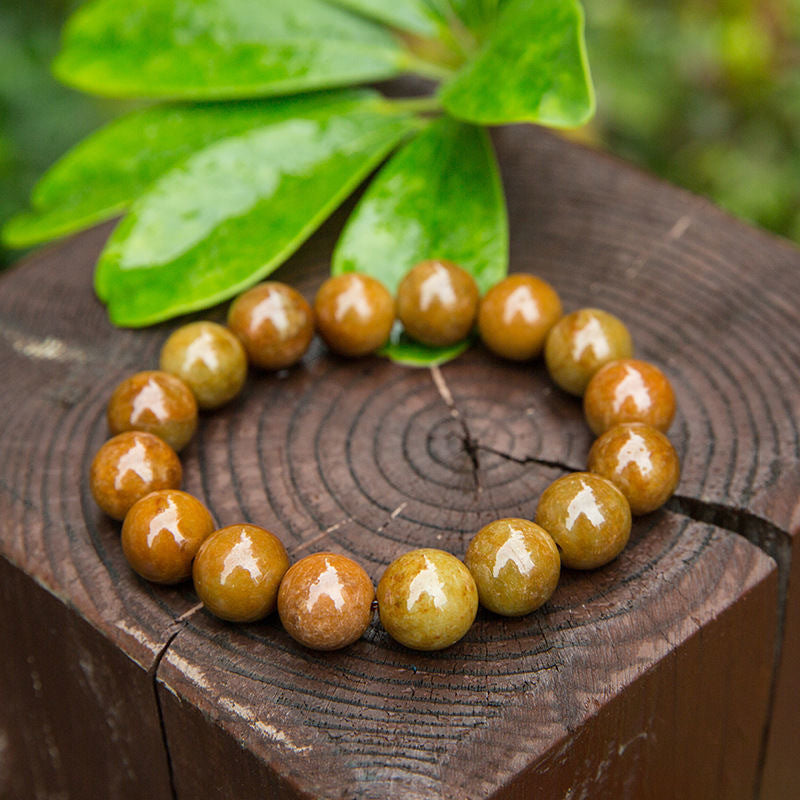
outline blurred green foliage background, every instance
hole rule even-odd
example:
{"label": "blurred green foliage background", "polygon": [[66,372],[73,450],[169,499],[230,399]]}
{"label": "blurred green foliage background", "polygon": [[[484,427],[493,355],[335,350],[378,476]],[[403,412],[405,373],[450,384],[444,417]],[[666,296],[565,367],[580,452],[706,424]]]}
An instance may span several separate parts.
{"label": "blurred green foliage background", "polygon": [[598,114],[588,131],[592,140],[680,185],[708,196],[732,213],[761,226],[800,241],[800,0],[678,0],[668,3],[657,0],[586,0],[588,49],[598,96]]}
{"label": "blurred green foliage background", "polygon": [[[800,0],[586,0],[588,50],[598,96],[598,115],[578,138],[611,151],[693,191],[704,194],[734,214],[800,242]],[[79,0],[0,0],[0,222],[26,205],[28,193],[38,176],[73,144],[104,121],[124,110],[122,104],[91,98],[62,87],[50,77],[48,65],[57,49],[60,26]],[[0,266],[10,262],[16,254],[0,250]]]}

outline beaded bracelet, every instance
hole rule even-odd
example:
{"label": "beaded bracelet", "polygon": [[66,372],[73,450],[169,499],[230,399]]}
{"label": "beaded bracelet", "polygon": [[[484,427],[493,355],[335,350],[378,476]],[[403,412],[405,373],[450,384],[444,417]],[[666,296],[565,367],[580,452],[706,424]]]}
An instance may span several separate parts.
{"label": "beaded bracelet", "polygon": [[199,599],[212,614],[233,622],[256,622],[276,609],[287,632],[305,647],[330,651],[359,640],[371,622],[376,593],[368,574],[352,559],[332,553],[313,553],[292,565],[283,543],[271,532],[246,522],[218,529],[202,502],[180,489],[183,469],[176,453],[189,442],[198,425],[198,409],[214,410],[236,397],[245,383],[248,364],[272,370],[287,368],[304,356],[316,329],[332,352],[351,357],[370,354],[387,342],[397,316],[408,335],[427,345],[446,346],[464,339],[475,324],[486,347],[503,358],[524,361],[543,353],[550,376],[563,390],[583,398],[585,417],[597,438],[589,453],[587,472],[570,473],[551,484],[541,496],[534,520],[502,519],[487,524],[471,539],[463,562],[450,553],[433,548],[410,551],[388,565],[376,590],[381,625],[401,644],[418,650],[437,650],[455,643],[471,628],[479,603],[496,614],[518,616],[533,612],[552,597],[562,568],[595,569],[615,559],[629,541],[632,514],[646,514],[661,506],[675,490],[680,473],[677,454],[666,436],[676,406],[670,382],[655,365],[633,359],[631,337],[621,320],[599,309],[582,309],[563,316],[559,296],[549,284],[531,275],[512,274],[491,288],[481,300],[473,276],[452,263],[434,259],[417,264],[399,284],[396,301],[377,279],[353,273],[332,277],[321,285],[312,308],[296,290],[280,282],[262,282],[236,298],[229,309],[228,328],[211,322],[193,322],[173,332],[162,347],[159,370],[136,373],[116,387],[106,414],[113,437],[100,448],[91,466],[90,483],[93,496],[103,511],[122,522],[122,548],[132,568],[145,579],[169,585],[192,577]]}

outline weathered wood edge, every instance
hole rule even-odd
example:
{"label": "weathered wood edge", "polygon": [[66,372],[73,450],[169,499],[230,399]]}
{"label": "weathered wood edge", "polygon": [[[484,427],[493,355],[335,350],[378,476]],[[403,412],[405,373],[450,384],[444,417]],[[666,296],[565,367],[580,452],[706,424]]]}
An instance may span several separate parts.
{"label": "weathered wood edge", "polygon": [[[246,647],[232,631],[198,614],[176,638],[157,671],[165,715],[166,728],[177,753],[187,753],[190,742],[201,736],[211,749],[213,763],[236,742],[248,756],[231,768],[231,785],[223,777],[223,796],[243,779],[253,792],[258,780],[273,782],[281,775],[291,791],[315,797],[389,798],[399,790],[404,798],[479,799],[536,796],[558,799],[573,785],[595,786],[591,797],[613,797],[616,784],[636,786],[635,797],[751,797],[758,779],[759,741],[766,722],[776,616],[777,572],[773,561],[739,537],[716,530],[709,546],[681,578],[672,601],[694,591],[712,593],[679,617],[657,621],[632,651],[619,636],[633,618],[639,626],[656,611],[647,605],[623,611],[623,593],[639,598],[647,594],[649,576],[667,567],[670,558],[647,570],[623,592],[614,586],[636,562],[614,571],[602,588],[603,607],[611,622],[596,621],[601,631],[593,635],[575,619],[561,629],[556,620],[580,607],[579,601],[567,602],[569,609],[537,612],[535,621],[548,649],[525,663],[531,672],[517,691],[502,680],[486,689],[487,717],[481,726],[461,732],[439,752],[440,766],[425,775],[403,754],[404,740],[414,750],[414,729],[425,716],[400,699],[398,686],[385,685],[385,712],[362,706],[357,696],[329,685],[341,738],[328,740],[315,721],[305,728],[301,708],[286,707],[270,684],[284,664],[287,650],[292,653],[290,673],[301,674],[305,656],[274,624],[260,633],[251,626]],[[356,673],[377,674],[376,680],[356,679],[357,691],[379,700],[383,643],[377,630],[358,647]],[[392,673],[412,694],[437,676],[425,654],[411,654],[405,670]],[[352,738],[361,724],[382,729],[371,769],[369,758],[352,760]],[[176,784],[189,798],[204,781],[203,771],[181,758],[172,758]],[[466,679],[471,662],[461,660],[478,645],[459,644],[448,653],[448,663]],[[673,558],[692,559],[693,542],[708,528],[692,522]],[[341,668],[344,686],[350,683],[347,653],[326,670],[328,682]],[[735,566],[736,588],[716,585],[720,571]],[[570,671],[573,661],[596,663],[597,674]],[[501,672],[510,670],[509,651],[494,647]],[[313,685],[320,659],[308,658],[306,683]],[[572,649],[577,630],[592,642]],[[730,697],[747,687],[751,693],[731,706]],[[261,760],[260,778],[252,775],[252,755]],[[552,652],[562,653],[560,670],[552,671]],[[642,743],[625,757],[625,738]],[[613,653],[610,664],[601,653],[604,641]],[[737,732],[735,740],[725,740],[727,724]],[[484,629],[498,625],[497,619],[480,622]],[[747,638],[748,648],[741,648],[739,633]],[[595,774],[602,761],[603,782]],[[693,725],[692,716],[704,719],[702,725]],[[447,721],[446,706],[437,712]],[[658,527],[644,535],[658,536]]]}

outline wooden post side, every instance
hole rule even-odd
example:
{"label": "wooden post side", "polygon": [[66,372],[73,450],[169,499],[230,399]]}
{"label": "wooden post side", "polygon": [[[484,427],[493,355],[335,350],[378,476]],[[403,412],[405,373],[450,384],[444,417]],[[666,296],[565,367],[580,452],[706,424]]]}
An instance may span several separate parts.
{"label": "wooden post side", "polygon": [[772,668],[772,643],[770,633],[776,625],[777,571],[772,571],[767,577],[619,695],[600,708],[596,714],[494,798],[498,800],[528,800],[533,797],[557,800],[564,798],[592,800],[631,798],[638,800],[706,800],[713,798],[751,800],[759,777],[760,736],[765,726]]}
{"label": "wooden post side", "polygon": [[791,537],[776,536],[777,540],[774,544],[779,564],[784,573],[782,605],[783,613],[771,708],[772,713],[766,742],[760,800],[786,800],[800,791],[800,667],[800,473],[795,473],[791,485],[781,487],[778,495],[771,498],[770,505],[781,503],[789,523]]}
{"label": "wooden post side", "polygon": [[16,800],[31,798],[62,798],[72,800],[170,800],[172,794],[152,675],[126,656],[118,646],[86,622],[77,612],[0,556],[0,684],[4,688],[0,705],[0,797]]}

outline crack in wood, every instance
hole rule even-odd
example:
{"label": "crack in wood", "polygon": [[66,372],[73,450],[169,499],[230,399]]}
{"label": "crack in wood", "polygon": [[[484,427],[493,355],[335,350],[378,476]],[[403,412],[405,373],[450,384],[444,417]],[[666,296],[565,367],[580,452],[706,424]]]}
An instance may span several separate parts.
{"label": "crack in wood", "polygon": [[164,713],[158,687],[158,673],[162,661],[173,642],[183,629],[186,622],[203,608],[203,602],[196,604],[175,619],[166,630],[168,634],[166,641],[156,654],[154,660],[147,673],[151,679],[155,700],[159,728],[167,764],[170,791],[172,800],[178,800],[177,788],[175,778],[175,771],[164,719]]}
{"label": "crack in wood", "polygon": [[164,719],[164,713],[158,689],[158,671],[162,660],[173,641],[179,635],[183,622],[176,622],[178,628],[172,632],[156,656],[154,661],[147,673],[151,676],[159,727],[162,743],[166,759],[170,793],[172,800],[178,800],[178,796],[175,778],[175,770]]}
{"label": "crack in wood", "polygon": [[443,401],[450,411],[451,416],[458,424],[462,432],[462,443],[464,450],[470,461],[472,468],[472,477],[476,497],[482,493],[482,487],[480,479],[480,466],[477,440],[472,434],[464,418],[456,404],[439,365],[434,365],[429,368],[432,379]]}
{"label": "crack in wood", "polygon": [[477,441],[476,448],[480,450],[521,465],[534,464],[567,472],[575,472],[574,468],[562,462],[533,456],[527,456],[521,457],[512,455],[503,451]]}

